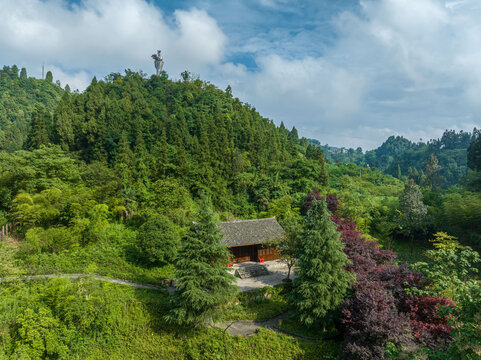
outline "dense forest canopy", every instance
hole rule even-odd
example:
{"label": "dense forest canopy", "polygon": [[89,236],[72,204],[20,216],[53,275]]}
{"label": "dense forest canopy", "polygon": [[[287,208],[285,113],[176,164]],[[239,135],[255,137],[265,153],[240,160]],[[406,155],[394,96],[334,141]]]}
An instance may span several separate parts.
{"label": "dense forest canopy", "polygon": [[55,109],[64,91],[58,84],[54,84],[49,81],[44,81],[27,76],[27,71],[23,67],[20,71],[16,65],[10,66],[4,66],[0,73],[0,150],[15,151],[23,148],[27,139],[33,116],[38,112],[46,111],[51,112]]}

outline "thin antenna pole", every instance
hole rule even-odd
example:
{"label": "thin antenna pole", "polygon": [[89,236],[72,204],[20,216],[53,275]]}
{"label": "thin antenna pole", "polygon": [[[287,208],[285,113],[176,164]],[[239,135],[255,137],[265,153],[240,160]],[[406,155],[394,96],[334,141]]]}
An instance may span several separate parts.
{"label": "thin antenna pole", "polygon": [[45,78],[44,69],[44,62],[42,65],[42,80],[46,79]]}

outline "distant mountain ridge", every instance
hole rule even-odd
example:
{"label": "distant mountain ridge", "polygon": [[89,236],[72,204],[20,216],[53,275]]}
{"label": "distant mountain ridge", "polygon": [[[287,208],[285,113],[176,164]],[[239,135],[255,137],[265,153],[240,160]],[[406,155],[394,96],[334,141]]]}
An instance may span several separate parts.
{"label": "distant mountain ridge", "polygon": [[467,161],[467,150],[470,144],[481,134],[481,130],[474,128],[472,132],[446,130],[440,139],[431,139],[427,143],[421,142],[415,143],[401,136],[391,136],[380,146],[376,149],[364,152],[359,148],[355,150],[351,148],[338,148],[325,145],[321,146],[319,141],[312,139],[308,139],[308,143],[320,146],[324,151],[328,160],[332,162],[351,162],[361,166],[374,167],[397,178],[399,175],[414,179],[419,184],[423,183],[425,167],[432,153],[437,157],[440,167],[439,171],[440,185],[445,188],[459,183],[468,172]]}

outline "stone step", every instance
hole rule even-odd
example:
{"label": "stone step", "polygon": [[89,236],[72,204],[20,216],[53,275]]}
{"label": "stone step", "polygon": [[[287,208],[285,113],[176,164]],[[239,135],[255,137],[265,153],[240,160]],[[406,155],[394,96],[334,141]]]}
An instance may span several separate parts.
{"label": "stone step", "polygon": [[248,265],[240,265],[238,269],[237,268],[234,275],[242,279],[247,278],[269,275],[269,272],[265,266],[261,264],[250,264]]}

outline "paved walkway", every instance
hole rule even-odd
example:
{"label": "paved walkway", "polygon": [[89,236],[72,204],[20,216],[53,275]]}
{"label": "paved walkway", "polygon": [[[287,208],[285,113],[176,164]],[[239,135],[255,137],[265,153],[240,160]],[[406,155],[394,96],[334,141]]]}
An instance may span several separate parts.
{"label": "paved walkway", "polygon": [[230,335],[235,336],[251,336],[258,332],[258,328],[264,328],[268,329],[277,333],[288,335],[295,338],[306,341],[313,342],[317,341],[318,339],[298,335],[286,332],[275,327],[281,322],[281,321],[289,317],[288,311],[277,316],[267,320],[263,321],[248,320],[228,321],[217,323],[216,322],[215,326],[226,330]]}
{"label": "paved walkway", "polygon": [[[270,274],[268,275],[251,278],[241,279],[237,278],[236,285],[240,287],[242,293],[243,292],[258,289],[268,286],[273,286],[277,285],[282,284],[283,279],[287,277],[288,270],[287,265],[278,261],[275,260],[271,261],[266,261],[264,264],[267,268]],[[293,270],[291,270],[290,278],[293,279],[296,277]],[[235,268],[241,265],[235,264],[233,268],[235,272]]]}
{"label": "paved walkway", "polygon": [[[283,279],[287,277],[287,267],[285,264],[275,261],[270,261],[265,263],[265,264],[271,274],[253,278],[240,279],[238,277],[235,284],[240,287],[240,291],[243,292],[262,288],[268,286],[273,286],[281,284]],[[68,278],[72,279],[83,278],[87,278],[139,288],[146,289],[161,289],[165,287],[157,285],[133,282],[122,279],[111,278],[99,275],[79,274],[48,274],[44,275],[32,275],[18,276],[0,277],[0,282],[19,280],[50,279],[59,278]],[[167,290],[172,295],[175,291],[175,287],[168,287]],[[296,276],[291,272],[291,279]]]}
{"label": "paved walkway", "polygon": [[0,282],[12,281],[17,280],[26,280],[45,279],[66,278],[71,279],[84,278],[88,278],[102,281],[106,282],[119,284],[138,288],[147,289],[161,289],[162,287],[157,285],[138,283],[127,281],[127,280],[111,278],[106,277],[97,275],[79,274],[49,274],[45,275],[33,275],[19,276],[1,277]]}

